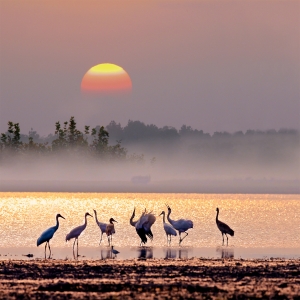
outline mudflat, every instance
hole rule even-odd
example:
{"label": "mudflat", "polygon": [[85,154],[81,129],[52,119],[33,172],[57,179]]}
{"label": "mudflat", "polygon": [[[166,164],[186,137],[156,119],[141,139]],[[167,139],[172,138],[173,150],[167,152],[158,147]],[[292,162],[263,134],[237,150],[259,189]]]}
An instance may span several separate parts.
{"label": "mudflat", "polygon": [[300,299],[300,259],[269,259],[257,260],[229,259],[179,259],[119,260],[114,259],[77,261],[73,260],[4,260],[0,262],[0,299],[7,299],[68,299],[72,298],[83,299],[195,299],[263,298],[268,299]]}

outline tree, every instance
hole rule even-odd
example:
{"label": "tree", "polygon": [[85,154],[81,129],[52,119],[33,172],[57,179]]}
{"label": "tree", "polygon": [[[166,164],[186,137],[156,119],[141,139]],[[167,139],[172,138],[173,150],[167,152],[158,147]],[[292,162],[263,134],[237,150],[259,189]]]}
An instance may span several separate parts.
{"label": "tree", "polygon": [[57,139],[56,139],[52,142],[52,146],[53,150],[60,150],[65,149],[78,151],[83,148],[87,148],[88,146],[87,136],[89,133],[89,126],[85,126],[85,130],[83,134],[78,128],[77,130],[76,123],[74,116],[72,116],[69,121],[70,122],[64,122],[64,126],[65,127],[61,128],[60,122],[56,122],[56,127],[55,134],[57,135]]}
{"label": "tree", "polygon": [[4,133],[1,134],[1,149],[9,149],[13,151],[18,151],[20,150],[22,146],[22,142],[20,140],[21,136],[20,135],[20,128],[19,123],[14,123],[10,121],[8,123],[8,129],[6,134]]}

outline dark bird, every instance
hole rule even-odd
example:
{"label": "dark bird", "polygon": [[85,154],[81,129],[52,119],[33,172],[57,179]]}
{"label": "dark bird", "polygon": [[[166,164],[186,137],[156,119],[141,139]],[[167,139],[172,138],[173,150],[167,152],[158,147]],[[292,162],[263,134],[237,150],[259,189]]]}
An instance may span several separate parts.
{"label": "dark bird", "polygon": [[[166,205],[168,209],[168,213],[167,218],[169,222],[179,233],[179,246],[183,240],[188,234],[186,231],[191,228],[193,228],[193,223],[191,220],[187,219],[180,219],[176,221],[171,219],[170,216],[171,212],[171,208],[167,205]],[[185,233],[186,234],[182,239],[181,237],[181,233]]]}
{"label": "dark bird", "polygon": [[219,212],[219,208],[216,208],[217,213],[216,218],[216,223],[219,230],[221,231],[223,240],[223,246],[224,244],[224,234],[226,235],[227,241],[227,246],[228,244],[228,238],[227,234],[232,235],[230,236],[234,236],[234,232],[228,225],[224,223],[219,220],[218,219]]}
{"label": "dark bird", "polygon": [[110,218],[109,223],[108,225],[107,223],[106,229],[106,233],[108,240],[109,246],[112,245],[112,234],[115,234],[115,231],[113,222],[118,222],[112,218]]}
{"label": "dark bird", "polygon": [[84,224],[77,227],[71,230],[69,234],[67,234],[66,239],[66,241],[68,241],[73,238],[75,238],[73,245],[73,255],[75,259],[74,249],[75,243],[77,239],[77,258],[78,256],[78,238],[80,235],[85,229],[87,225],[87,216],[93,216],[86,212],[85,217],[85,222]]}
{"label": "dark bird", "polygon": [[137,221],[133,221],[133,220],[135,216],[135,207],[132,215],[130,219],[130,224],[134,227],[135,227],[137,233],[141,239],[141,245],[147,243],[147,237],[151,240],[153,240],[153,234],[151,230],[151,226],[155,223],[156,219],[156,217],[151,212],[147,214],[146,208],[145,210]]}
{"label": "dark bird", "polygon": [[112,247],[111,245],[111,249],[112,255],[113,253],[115,258],[116,256],[116,255],[120,253],[118,250],[114,249],[113,245]]}
{"label": "dark bird", "polygon": [[51,251],[50,244],[49,242],[52,238],[54,234],[57,230],[59,227],[59,221],[58,219],[59,217],[65,219],[62,215],[58,214],[56,216],[56,225],[45,230],[37,240],[37,246],[41,245],[42,243],[46,242],[45,247],[45,259],[46,257],[46,251],[47,243],[49,248],[50,253],[49,254],[49,259],[51,256]]}

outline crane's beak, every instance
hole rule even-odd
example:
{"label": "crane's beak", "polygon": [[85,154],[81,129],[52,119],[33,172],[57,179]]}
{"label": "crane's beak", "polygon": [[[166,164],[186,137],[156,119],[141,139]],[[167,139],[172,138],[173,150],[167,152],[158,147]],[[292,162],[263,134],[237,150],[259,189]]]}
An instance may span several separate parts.
{"label": "crane's beak", "polygon": [[88,215],[92,217],[93,219],[93,216],[92,215],[88,213]]}
{"label": "crane's beak", "polygon": [[61,215],[59,216],[64,219],[66,219]]}
{"label": "crane's beak", "polygon": [[159,216],[163,215],[163,212],[159,215]]}

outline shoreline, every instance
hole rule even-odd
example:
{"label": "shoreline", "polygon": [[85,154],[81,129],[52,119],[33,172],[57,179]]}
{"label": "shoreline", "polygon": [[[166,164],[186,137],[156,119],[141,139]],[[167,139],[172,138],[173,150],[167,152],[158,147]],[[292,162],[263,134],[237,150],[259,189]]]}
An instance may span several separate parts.
{"label": "shoreline", "polygon": [[0,192],[61,192],[98,193],[189,193],[212,194],[300,194],[300,180],[286,180],[266,179],[262,180],[248,179],[224,180],[165,180],[157,181],[153,180],[148,183],[136,183],[129,181],[104,181],[58,180],[12,180],[2,179],[0,182]]}
{"label": "shoreline", "polygon": [[177,299],[191,298],[195,299],[212,298],[271,298],[296,299],[300,293],[300,259],[210,259],[192,258],[190,259],[149,259],[145,260],[133,259],[120,261],[115,259],[78,261],[70,260],[39,259],[27,260],[14,260],[0,261],[0,298],[12,299],[21,298],[65,299],[70,298],[81,299],[85,298],[94,299],[164,299],[168,298]]}

